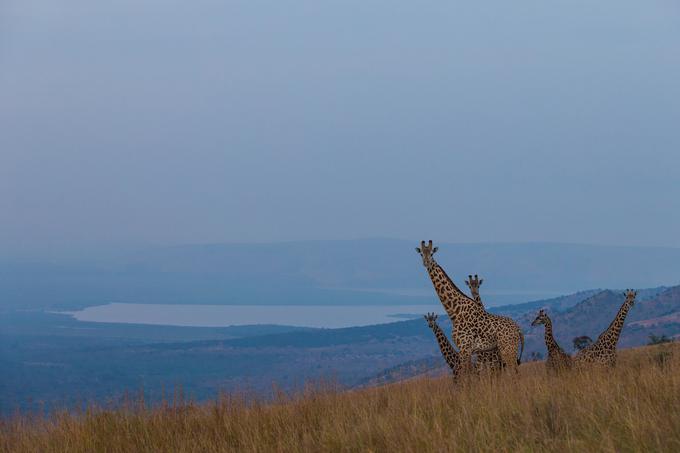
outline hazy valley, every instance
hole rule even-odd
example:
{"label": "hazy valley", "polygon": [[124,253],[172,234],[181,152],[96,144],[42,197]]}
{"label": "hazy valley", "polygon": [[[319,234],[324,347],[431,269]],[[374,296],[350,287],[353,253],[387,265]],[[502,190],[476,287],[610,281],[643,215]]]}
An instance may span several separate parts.
{"label": "hazy valley", "polygon": [[[159,401],[181,390],[186,397],[201,401],[215,398],[221,392],[249,392],[267,398],[277,389],[289,391],[303,388],[307,381],[330,380],[345,388],[396,381],[426,372],[445,372],[444,363],[431,332],[422,318],[371,326],[335,329],[318,329],[266,325],[206,328],[79,322],[68,316],[34,311],[10,311],[0,316],[0,364],[4,371],[0,382],[1,408],[7,414],[15,409],[34,410],[75,407],[83,403],[119,404],[126,395],[143,391],[147,402]],[[530,324],[539,308],[547,307],[553,318],[556,336],[566,350],[572,351],[571,339],[580,335],[597,336],[610,322],[623,300],[622,291],[591,290],[562,297],[494,308],[496,312],[513,316],[525,331],[526,343],[523,360],[528,361],[534,352],[545,353],[542,328],[531,328]],[[624,329],[620,345],[626,347],[646,344],[650,334],[680,336],[680,286],[641,290]],[[450,324],[443,316],[441,326],[450,334]]]}

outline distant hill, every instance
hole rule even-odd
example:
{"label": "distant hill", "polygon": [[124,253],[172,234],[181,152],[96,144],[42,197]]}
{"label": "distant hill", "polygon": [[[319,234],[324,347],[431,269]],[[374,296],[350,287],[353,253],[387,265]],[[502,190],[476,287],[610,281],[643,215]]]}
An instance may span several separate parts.
{"label": "distant hill", "polygon": [[496,307],[490,307],[490,310],[496,313],[511,317],[516,316],[520,316],[528,312],[536,311],[542,308],[548,307],[556,311],[563,311],[576,305],[582,301],[600,292],[602,290],[586,290],[571,294],[554,298],[537,300],[518,304],[504,305]]}
{"label": "distant hill", "polygon": [[[60,261],[50,257],[43,260],[21,261],[0,258],[0,307],[51,307],[68,308],[112,302],[146,303],[229,304],[431,304],[436,298],[419,257],[414,250],[419,241],[377,239],[344,241],[317,241],[264,244],[222,244],[151,248],[137,251],[103,255],[96,259]],[[478,272],[485,280],[482,290],[488,307],[554,297],[588,288],[638,288],[680,283],[680,249],[656,247],[623,247],[545,243],[509,244],[457,244],[439,243],[438,260],[462,288],[465,275]],[[565,307],[574,300],[564,299]]]}
{"label": "distant hill", "polygon": [[[629,312],[619,343],[621,348],[643,345],[647,343],[651,334],[680,338],[680,285],[670,288],[658,288],[639,291],[636,303]],[[603,290],[564,311],[549,308],[548,312],[552,318],[555,337],[562,347],[569,352],[573,352],[572,341],[574,337],[584,335],[590,336],[594,340],[606,329],[614,318],[624,300],[622,291]],[[530,324],[536,314],[536,310],[528,312],[516,318],[525,332],[526,350],[529,354],[533,351],[545,352],[542,327],[531,327]]]}
{"label": "distant hill", "polygon": [[[507,316],[520,316],[528,312],[536,311],[542,308],[546,308],[558,312],[563,312],[592,297],[601,293],[611,292],[611,290],[604,291],[600,289],[591,289],[553,298],[537,300],[524,303],[489,307],[489,309],[493,312]],[[638,289],[638,300],[643,300],[653,298],[670,288],[664,286],[654,288]]]}

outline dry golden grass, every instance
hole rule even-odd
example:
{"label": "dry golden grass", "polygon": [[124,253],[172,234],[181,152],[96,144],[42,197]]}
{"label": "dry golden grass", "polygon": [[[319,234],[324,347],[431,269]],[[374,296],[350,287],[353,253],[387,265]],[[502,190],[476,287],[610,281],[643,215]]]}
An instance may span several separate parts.
{"label": "dry golden grass", "polygon": [[39,420],[17,417],[1,423],[1,450],[15,452],[97,452],[316,451],[680,451],[680,349],[678,344],[622,351],[618,367],[612,370],[591,370],[550,377],[545,374],[541,362],[521,365],[519,375],[474,379],[453,386],[449,378],[424,378],[391,385],[348,392],[310,391],[300,396],[271,403],[252,403],[226,398],[211,404],[145,409],[93,410],[81,415],[62,414]]}

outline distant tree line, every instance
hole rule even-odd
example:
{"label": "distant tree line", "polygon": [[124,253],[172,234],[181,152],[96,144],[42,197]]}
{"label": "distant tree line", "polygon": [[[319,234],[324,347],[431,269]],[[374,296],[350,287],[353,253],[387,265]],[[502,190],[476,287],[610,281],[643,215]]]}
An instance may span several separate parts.
{"label": "distant tree line", "polygon": [[649,337],[648,345],[655,345],[674,342],[673,341],[673,339],[664,334],[658,336],[654,334],[650,334]]}

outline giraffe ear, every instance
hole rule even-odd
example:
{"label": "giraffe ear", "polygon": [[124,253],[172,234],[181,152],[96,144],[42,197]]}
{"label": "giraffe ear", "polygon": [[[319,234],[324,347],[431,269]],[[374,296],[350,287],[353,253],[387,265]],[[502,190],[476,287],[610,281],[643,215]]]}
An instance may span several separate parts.
{"label": "giraffe ear", "polygon": [[416,251],[418,251],[416,252],[420,254],[421,253],[421,249],[418,247],[415,248]]}
{"label": "giraffe ear", "polygon": [[438,251],[438,247],[434,247],[432,251],[432,254],[436,253]]}

